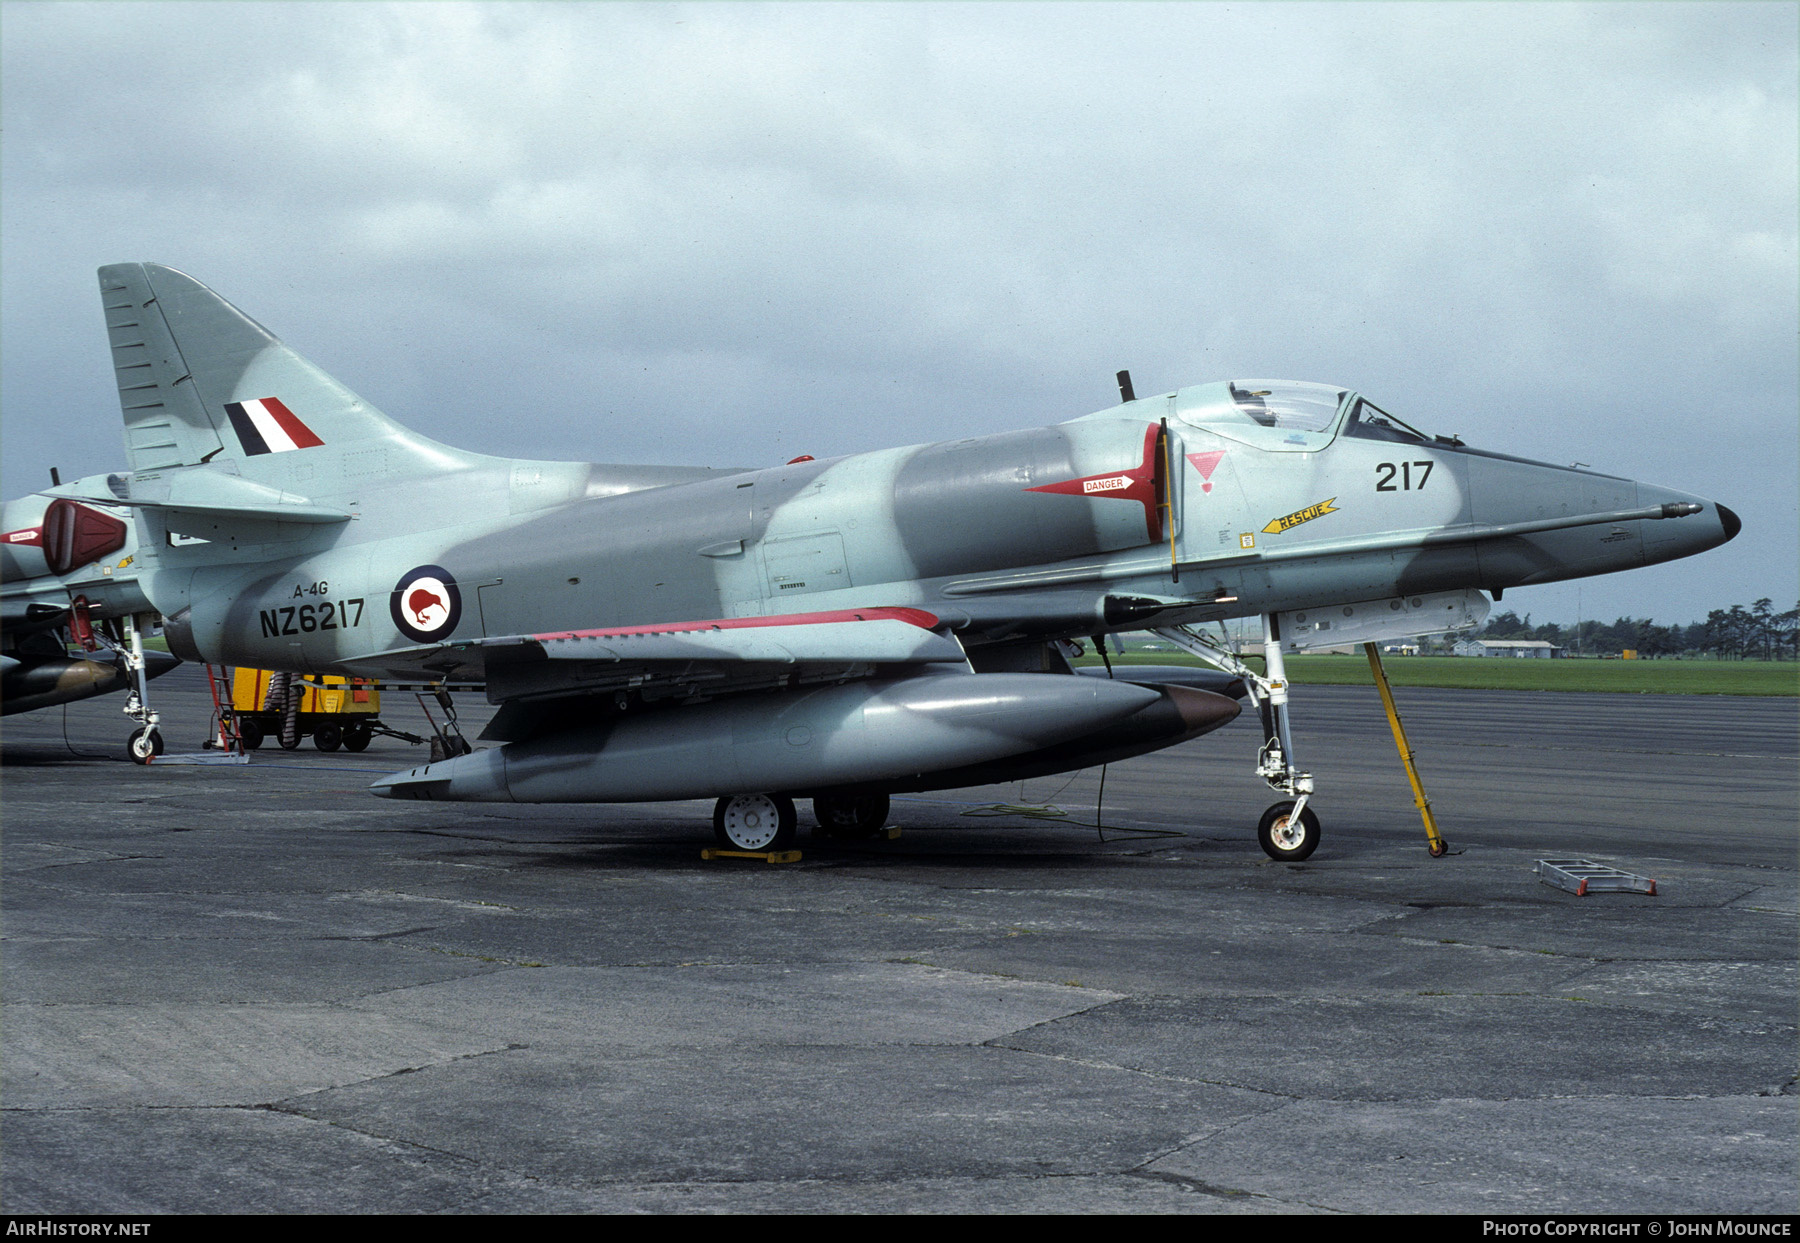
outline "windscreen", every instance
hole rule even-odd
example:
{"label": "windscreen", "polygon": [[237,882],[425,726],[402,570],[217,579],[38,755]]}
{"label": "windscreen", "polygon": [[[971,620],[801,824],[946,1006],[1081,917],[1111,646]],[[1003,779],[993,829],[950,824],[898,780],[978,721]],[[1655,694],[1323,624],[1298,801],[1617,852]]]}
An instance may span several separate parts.
{"label": "windscreen", "polygon": [[1344,434],[1352,437],[1409,443],[1425,443],[1431,438],[1409,424],[1365,399],[1358,399],[1344,430]]}
{"label": "windscreen", "polygon": [[1309,382],[1270,380],[1236,380],[1181,390],[1176,396],[1176,414],[1184,423],[1267,449],[1282,451],[1316,451],[1328,445],[1335,432],[1341,409],[1350,393],[1338,386]]}

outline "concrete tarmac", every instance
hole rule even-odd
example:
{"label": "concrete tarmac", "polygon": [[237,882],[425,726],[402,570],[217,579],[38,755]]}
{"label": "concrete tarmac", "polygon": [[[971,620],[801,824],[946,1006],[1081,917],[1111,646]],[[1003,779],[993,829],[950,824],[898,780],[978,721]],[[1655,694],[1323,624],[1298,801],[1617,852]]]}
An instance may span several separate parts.
{"label": "concrete tarmac", "polygon": [[[803,837],[800,864],[700,860],[712,837],[707,803],[548,807],[387,802],[365,793],[374,777],[420,761],[422,749],[380,739],[363,755],[263,748],[242,768],[128,764],[120,696],[8,718],[0,729],[4,956],[0,1209],[10,1213],[398,1212],[1130,1212],[1793,1213],[1799,1208],[1796,1053],[1800,705],[1794,700],[1397,690],[1452,856],[1432,859],[1373,689],[1299,687],[1298,757],[1317,775],[1324,844],[1306,864],[1275,864],[1255,846],[1254,823],[1273,797],[1252,774],[1255,721],[1107,770],[1097,831],[1098,772],[894,801],[899,840],[853,845]],[[1659,893],[1575,896],[1539,882],[1532,861],[1571,855],[1655,877]],[[172,751],[198,751],[211,705],[201,678],[186,667],[153,684]],[[1056,804],[1066,821],[979,814],[997,804]],[[422,732],[411,696],[388,695],[389,723]],[[473,737],[489,710],[471,701],[463,721]]]}

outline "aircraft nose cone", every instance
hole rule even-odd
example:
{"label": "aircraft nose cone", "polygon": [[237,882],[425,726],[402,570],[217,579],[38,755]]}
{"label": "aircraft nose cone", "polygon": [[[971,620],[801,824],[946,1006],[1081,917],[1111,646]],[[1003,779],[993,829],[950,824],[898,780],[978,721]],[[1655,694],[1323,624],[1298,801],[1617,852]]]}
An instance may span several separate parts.
{"label": "aircraft nose cone", "polygon": [[1728,542],[1736,537],[1742,526],[1742,522],[1739,516],[1731,509],[1719,503],[1716,508]]}
{"label": "aircraft nose cone", "polygon": [[1704,496],[1646,485],[1639,485],[1639,500],[1641,504],[1661,505],[1668,515],[1665,519],[1640,523],[1645,564],[1655,564],[1697,554],[1719,546],[1733,539],[1741,531],[1742,521],[1732,510]]}

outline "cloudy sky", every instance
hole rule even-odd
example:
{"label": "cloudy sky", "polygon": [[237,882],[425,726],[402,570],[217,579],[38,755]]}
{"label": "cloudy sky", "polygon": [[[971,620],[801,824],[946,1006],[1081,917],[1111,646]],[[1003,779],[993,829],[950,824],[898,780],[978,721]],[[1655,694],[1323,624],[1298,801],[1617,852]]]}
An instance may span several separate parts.
{"label": "cloudy sky", "polygon": [[1628,615],[1683,622],[1767,594],[1784,608],[1798,595],[1797,7],[1793,4],[504,4],[30,3],[0,5],[0,408],[5,496],[124,464],[93,272],[103,262],[153,259],[195,274],[400,421],[455,445],[515,456],[750,466],[1055,422],[1112,404],[1120,367],[1147,393],[1234,375],[1324,380],[1360,389],[1415,424],[1505,452],[1602,469],[1717,497],[1745,519],[1738,541],[1692,561],[1507,596],[1541,621]]}

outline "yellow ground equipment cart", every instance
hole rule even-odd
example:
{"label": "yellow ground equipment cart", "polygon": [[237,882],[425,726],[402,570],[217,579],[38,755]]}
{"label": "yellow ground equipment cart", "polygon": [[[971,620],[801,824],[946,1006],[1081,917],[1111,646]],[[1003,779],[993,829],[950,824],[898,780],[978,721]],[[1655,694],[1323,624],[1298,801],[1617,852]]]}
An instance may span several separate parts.
{"label": "yellow ground equipment cart", "polygon": [[320,751],[331,752],[343,747],[355,753],[365,749],[376,732],[388,732],[379,721],[380,691],[378,684],[368,680],[332,676],[310,679],[293,674],[238,667],[232,675],[229,717],[246,750],[259,748],[266,738],[273,738],[285,749],[296,749],[309,734]]}

